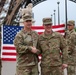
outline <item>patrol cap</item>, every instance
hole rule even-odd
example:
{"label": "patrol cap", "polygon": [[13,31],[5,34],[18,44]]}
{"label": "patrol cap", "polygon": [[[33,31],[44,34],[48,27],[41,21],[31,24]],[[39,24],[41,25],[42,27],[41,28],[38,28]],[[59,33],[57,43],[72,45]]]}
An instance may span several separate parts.
{"label": "patrol cap", "polygon": [[22,15],[23,22],[30,20],[32,21],[33,20],[31,15],[27,14],[23,16]]}
{"label": "patrol cap", "polygon": [[75,21],[73,20],[69,20],[67,23],[67,25],[75,25]]}
{"label": "patrol cap", "polygon": [[51,24],[52,24],[52,19],[50,18],[43,18],[43,23],[44,25]]}

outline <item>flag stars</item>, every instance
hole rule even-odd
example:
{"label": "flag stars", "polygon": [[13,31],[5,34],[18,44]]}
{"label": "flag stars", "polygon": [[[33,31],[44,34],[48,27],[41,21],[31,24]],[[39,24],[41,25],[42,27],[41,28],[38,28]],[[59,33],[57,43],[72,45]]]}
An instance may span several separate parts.
{"label": "flag stars", "polygon": [[10,42],[10,40],[7,41]]}
{"label": "flag stars", "polygon": [[10,26],[3,26],[3,43],[6,44],[13,44],[13,39],[14,41],[15,36],[17,33],[18,31],[19,33],[19,29],[20,31],[22,27]]}

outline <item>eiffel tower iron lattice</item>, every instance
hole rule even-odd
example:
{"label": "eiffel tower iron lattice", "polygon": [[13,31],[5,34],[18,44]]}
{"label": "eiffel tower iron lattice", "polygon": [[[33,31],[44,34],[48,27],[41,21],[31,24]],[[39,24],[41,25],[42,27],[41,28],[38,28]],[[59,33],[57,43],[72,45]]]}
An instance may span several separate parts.
{"label": "eiffel tower iron lattice", "polygon": [[11,0],[9,7],[8,13],[7,14],[5,18],[4,19],[3,24],[10,25],[15,25],[13,24],[19,25],[19,22],[18,22],[20,18],[19,13],[18,12],[20,8],[26,8],[26,7],[29,3],[33,3],[33,6],[35,6],[40,3],[44,1],[47,1],[45,0]]}

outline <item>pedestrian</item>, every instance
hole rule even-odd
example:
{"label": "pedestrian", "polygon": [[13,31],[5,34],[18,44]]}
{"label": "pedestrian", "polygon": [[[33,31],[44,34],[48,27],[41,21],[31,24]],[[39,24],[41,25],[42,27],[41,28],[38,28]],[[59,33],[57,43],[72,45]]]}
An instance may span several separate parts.
{"label": "pedestrian", "polygon": [[16,75],[38,75],[38,56],[39,50],[36,48],[38,40],[38,33],[37,32],[32,30],[31,28],[32,24],[32,16],[29,14],[24,14],[22,18],[23,18],[23,20],[24,28],[20,31],[18,32],[14,40],[14,44],[16,48],[17,56],[17,64],[16,71]]}
{"label": "pedestrian", "polygon": [[73,20],[69,20],[67,23],[67,28],[66,35],[65,36],[68,48],[68,75],[76,75],[76,33],[74,27],[75,29],[75,21]]}
{"label": "pedestrian", "polygon": [[[52,29],[52,19],[50,18],[43,18],[43,23],[44,31],[39,37],[38,43],[38,47],[41,52],[42,56],[41,63],[41,75],[63,75],[63,69],[67,67],[67,50],[66,43],[64,38],[60,33],[56,32],[55,33]],[[60,49],[62,52],[62,58],[60,54],[60,53]]]}

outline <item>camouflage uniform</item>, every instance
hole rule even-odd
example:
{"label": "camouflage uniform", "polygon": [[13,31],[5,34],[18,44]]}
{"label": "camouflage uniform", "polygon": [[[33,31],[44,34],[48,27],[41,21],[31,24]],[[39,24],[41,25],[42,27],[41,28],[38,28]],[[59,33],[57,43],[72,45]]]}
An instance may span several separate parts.
{"label": "camouflage uniform", "polygon": [[[45,32],[39,36],[38,45],[38,46],[41,51],[42,56],[41,65],[41,74],[44,75],[63,75],[63,71],[61,65],[62,67],[62,63],[67,63],[67,53],[66,44],[65,40],[61,34],[57,32],[53,32],[52,30],[52,34],[46,34]],[[62,51],[63,56],[61,59],[60,50]]]}
{"label": "camouflage uniform", "polygon": [[[1,75],[1,66],[2,68],[1,56],[0,57],[0,75]],[[1,53],[1,31],[0,33],[0,53]],[[0,55],[1,55],[1,54],[0,54]]]}
{"label": "camouflage uniform", "polygon": [[1,58],[0,59],[0,75],[1,75],[1,69],[2,65]]}
{"label": "camouflage uniform", "polygon": [[[70,30],[72,31],[67,30],[66,33],[66,37],[65,37],[67,42],[68,48],[68,75],[76,75],[76,70],[75,72],[76,68],[76,33],[74,29]],[[70,24],[70,25],[74,24],[74,21],[68,21],[67,25],[68,24]]]}
{"label": "camouflage uniform", "polygon": [[[18,32],[14,40],[14,44],[16,48],[17,56],[17,62],[16,75],[38,75],[38,50],[37,53],[33,53],[31,52],[32,48],[30,47],[36,47],[37,46],[38,38],[38,33],[34,31],[31,30],[30,33],[28,30],[28,32],[23,29],[19,32]],[[24,14],[23,17],[23,21],[27,22],[28,21],[32,21],[32,17],[28,14],[29,15]]]}
{"label": "camouflage uniform", "polygon": [[37,65],[38,63],[38,59],[37,54],[35,54],[30,51],[31,50],[31,46],[32,46],[36,47],[37,45],[38,35],[35,31],[27,32],[26,32],[22,29],[16,36],[14,42],[15,48],[16,46],[17,58],[17,74],[15,75],[38,75],[38,69]]}

